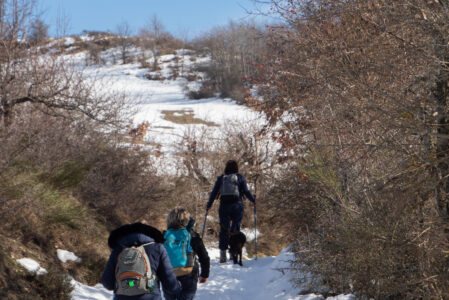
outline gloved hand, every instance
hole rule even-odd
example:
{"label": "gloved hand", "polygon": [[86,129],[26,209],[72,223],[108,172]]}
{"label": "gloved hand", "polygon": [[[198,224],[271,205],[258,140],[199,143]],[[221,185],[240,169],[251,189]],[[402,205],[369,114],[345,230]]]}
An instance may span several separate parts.
{"label": "gloved hand", "polygon": [[200,276],[199,279],[199,283],[202,284],[207,282],[208,278],[205,278]]}
{"label": "gloved hand", "polygon": [[195,224],[195,220],[191,217],[190,217],[187,225],[186,228],[188,231],[192,230]]}

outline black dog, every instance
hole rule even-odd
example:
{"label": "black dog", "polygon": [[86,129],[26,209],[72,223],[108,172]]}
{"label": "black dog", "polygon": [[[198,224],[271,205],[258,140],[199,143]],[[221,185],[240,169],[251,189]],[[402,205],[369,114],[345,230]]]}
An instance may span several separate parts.
{"label": "black dog", "polygon": [[237,233],[231,233],[230,236],[229,245],[230,249],[229,250],[234,264],[238,264],[237,263],[241,266],[242,266],[242,249],[246,241],[246,237],[244,233],[240,232],[235,232]]}

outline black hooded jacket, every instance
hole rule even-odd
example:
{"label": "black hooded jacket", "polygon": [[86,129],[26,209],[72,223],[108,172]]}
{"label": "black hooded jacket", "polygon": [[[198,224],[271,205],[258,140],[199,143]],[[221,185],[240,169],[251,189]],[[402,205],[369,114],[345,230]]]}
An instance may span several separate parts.
{"label": "black hooded jacket", "polygon": [[[210,267],[210,259],[208,253],[200,236],[198,233],[192,230],[191,233],[191,241],[190,243],[193,250],[198,257],[199,262],[201,266],[201,271],[200,276],[204,278],[208,278],[209,277]],[[197,274],[198,274],[198,265],[195,265],[194,268],[193,272]]]}
{"label": "black hooded jacket", "polygon": [[112,251],[105,270],[102,277],[102,284],[107,290],[115,290],[115,273],[117,261],[117,257],[124,247],[137,246],[148,243],[155,242],[144,247],[150,261],[152,274],[156,274],[158,280],[154,291],[150,293],[134,297],[118,295],[113,299],[122,300],[162,300],[160,291],[159,282],[163,285],[164,289],[175,295],[180,292],[180,287],[177,279],[174,273],[167,253],[162,243],[164,240],[162,233],[153,227],[139,223],[135,223],[122,226],[112,231],[108,239],[108,244]]}

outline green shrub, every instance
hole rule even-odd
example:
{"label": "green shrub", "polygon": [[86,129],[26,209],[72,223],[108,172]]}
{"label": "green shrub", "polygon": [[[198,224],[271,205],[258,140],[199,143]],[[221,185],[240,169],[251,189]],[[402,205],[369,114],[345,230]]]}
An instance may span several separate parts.
{"label": "green shrub", "polygon": [[43,216],[45,222],[47,226],[57,226],[64,225],[70,228],[75,229],[79,229],[82,222],[86,214],[86,210],[73,200],[75,199],[64,196],[59,192],[51,189],[47,189],[43,187],[39,194],[39,199],[42,206]]}
{"label": "green shrub", "polygon": [[61,166],[49,174],[41,174],[39,178],[49,183],[55,188],[63,189],[66,188],[74,188],[82,181],[89,170],[89,165],[83,163],[78,161],[68,161],[61,164]]}

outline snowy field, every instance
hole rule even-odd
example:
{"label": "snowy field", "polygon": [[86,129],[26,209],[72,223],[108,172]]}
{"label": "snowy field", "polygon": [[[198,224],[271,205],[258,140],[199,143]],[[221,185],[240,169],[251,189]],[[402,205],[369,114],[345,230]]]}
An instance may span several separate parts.
{"label": "snowy field", "polygon": [[[195,81],[189,81],[181,76],[173,80],[174,54],[159,57],[161,71],[155,72],[150,72],[138,63],[126,64],[108,64],[100,66],[91,66],[84,70],[85,77],[95,83],[98,89],[110,93],[118,93],[126,95],[128,102],[136,110],[132,120],[135,125],[145,122],[150,122],[149,133],[146,138],[149,142],[160,144],[162,153],[170,153],[174,151],[186,133],[192,133],[206,129],[214,136],[219,137],[221,133],[221,127],[225,124],[235,121],[247,123],[261,123],[263,119],[260,114],[242,105],[238,105],[231,99],[223,99],[216,97],[206,99],[192,100],[185,95],[190,90],[196,90],[201,86]],[[184,54],[179,49],[178,54],[178,65],[182,65],[186,76],[193,68],[193,63],[190,55]],[[190,124],[168,120],[168,114],[178,117],[189,116],[196,120]],[[158,74],[163,80],[150,80],[146,78],[147,74]],[[78,53],[75,59],[81,62],[85,60],[82,53]],[[195,58],[195,64],[207,61],[208,58]],[[202,77],[201,73],[196,72],[197,77]],[[118,55],[112,51],[110,55]],[[139,51],[135,50],[137,56]]]}
{"label": "snowy field", "polygon": [[[240,128],[244,126],[262,126],[264,119],[261,114],[254,111],[243,105],[239,105],[231,99],[223,99],[216,97],[191,101],[186,95],[190,91],[198,90],[200,86],[199,81],[189,81],[184,77],[191,73],[200,78],[204,75],[199,72],[194,72],[194,64],[208,62],[208,57],[193,57],[184,50],[177,50],[177,60],[173,54],[159,57],[160,70],[156,72],[151,72],[139,63],[121,64],[112,62],[111,57],[118,57],[120,52],[116,49],[110,49],[105,59],[107,64],[84,67],[87,53],[83,52],[66,56],[66,58],[82,68],[86,79],[94,85],[98,93],[126,95],[127,102],[133,110],[132,119],[133,127],[145,122],[149,123],[148,131],[144,139],[144,147],[154,150],[163,155],[160,169],[171,175],[180,174],[176,163],[180,160],[176,155],[183,148],[185,141],[206,136],[217,140],[224,137],[223,128],[235,124]],[[182,65],[183,74],[175,79],[173,77],[173,69],[175,65]],[[132,54],[138,57],[142,52],[138,49],[134,49]],[[159,77],[162,80],[148,80],[148,75]],[[152,63],[151,58],[147,62]]]}

